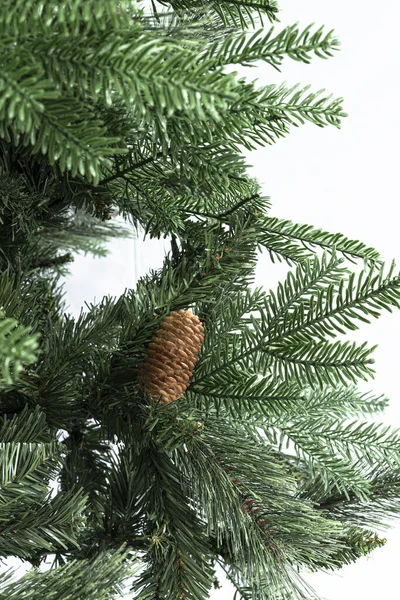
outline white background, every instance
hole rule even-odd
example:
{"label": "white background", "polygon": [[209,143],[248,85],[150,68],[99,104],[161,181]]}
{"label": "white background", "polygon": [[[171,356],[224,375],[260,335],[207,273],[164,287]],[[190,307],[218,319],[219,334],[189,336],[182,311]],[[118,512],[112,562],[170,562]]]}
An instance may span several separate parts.
{"label": "white background", "polygon": [[[400,138],[400,113],[398,107],[400,85],[398,24],[400,13],[397,1],[391,0],[381,3],[365,0],[322,2],[318,0],[305,0],[301,3],[281,0],[281,23],[276,29],[299,21],[302,27],[312,23],[334,29],[342,44],[342,50],[327,62],[315,57],[310,66],[286,60],[280,74],[270,67],[261,64],[250,72],[251,77],[259,79],[260,85],[280,82],[312,84],[314,91],[323,87],[336,96],[344,96],[347,116],[340,131],[333,128],[320,129],[310,124],[293,130],[290,135],[273,146],[259,149],[248,155],[248,163],[254,166],[251,172],[262,184],[264,194],[271,196],[273,203],[272,215],[310,224],[360,240],[378,249],[388,262],[394,258],[399,259],[398,226],[398,145]],[[127,287],[133,287],[138,276],[161,265],[165,241],[116,240],[111,246],[112,253],[106,260],[77,257],[66,285],[71,312],[77,314],[84,301],[99,300],[104,294],[119,295]],[[400,526],[387,532],[388,542],[384,548],[333,575],[317,574],[309,578],[321,597],[333,600],[370,600],[378,598],[389,600],[398,598],[396,570],[400,553]],[[391,407],[385,419],[397,427],[400,423],[400,392],[398,384],[398,341],[400,337],[400,314],[385,313],[379,320],[351,335],[352,339],[380,345],[375,354],[377,375],[370,385],[361,387],[388,395],[391,399]],[[257,274],[257,284],[274,289],[277,279],[286,269],[272,267],[268,259],[261,256]],[[225,582],[222,589],[212,593],[211,598],[225,600],[233,598],[233,589]]]}

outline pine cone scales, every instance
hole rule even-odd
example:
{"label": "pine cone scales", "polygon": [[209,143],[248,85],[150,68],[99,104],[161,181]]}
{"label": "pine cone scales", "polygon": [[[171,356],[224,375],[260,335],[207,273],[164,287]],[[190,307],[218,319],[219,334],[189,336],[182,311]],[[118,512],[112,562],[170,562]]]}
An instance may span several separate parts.
{"label": "pine cone scales", "polygon": [[204,328],[197,316],[186,310],[173,311],[163,320],[149,345],[147,356],[139,368],[138,379],[140,385],[146,392],[157,398],[161,396],[163,404],[176,400],[181,397],[189,385],[193,372],[194,366],[204,338]]}

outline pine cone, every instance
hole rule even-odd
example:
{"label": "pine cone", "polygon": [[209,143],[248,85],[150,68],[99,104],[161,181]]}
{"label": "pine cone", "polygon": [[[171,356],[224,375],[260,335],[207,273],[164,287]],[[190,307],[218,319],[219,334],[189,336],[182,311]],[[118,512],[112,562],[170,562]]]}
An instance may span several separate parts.
{"label": "pine cone", "polygon": [[143,389],[154,397],[162,397],[162,403],[168,403],[181,397],[189,385],[197,358],[204,336],[203,326],[197,316],[186,310],[178,310],[170,313],[161,323],[160,327],[154,335],[150,344],[146,358],[139,368],[138,379],[139,383]]}

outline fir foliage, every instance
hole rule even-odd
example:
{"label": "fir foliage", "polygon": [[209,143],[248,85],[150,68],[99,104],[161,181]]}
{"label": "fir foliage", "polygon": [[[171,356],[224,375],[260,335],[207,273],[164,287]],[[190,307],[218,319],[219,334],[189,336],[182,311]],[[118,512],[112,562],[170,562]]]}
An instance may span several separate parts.
{"label": "fir foliage", "polygon": [[0,320],[0,363],[2,366],[2,378],[8,385],[17,379],[20,373],[23,369],[23,364],[28,364],[33,362],[38,359],[36,352],[38,345],[37,336],[30,335],[29,328],[19,326],[16,320],[3,317]]}
{"label": "fir foliage", "polygon": [[111,600],[117,597],[124,590],[120,582],[127,579],[129,571],[126,559],[127,552],[104,553],[91,560],[74,560],[47,572],[41,572],[36,568],[19,579],[12,579],[9,573],[2,576],[2,589],[0,596],[1,600],[16,600],[22,597],[32,600],[40,600],[43,596],[44,589],[48,599],[54,599],[67,600],[80,597],[89,600]]}
{"label": "fir foliage", "polygon": [[[139,600],[205,600],[216,581],[216,566],[221,566],[237,591],[236,599],[275,600],[317,598],[302,577],[302,570],[335,570],[384,545],[380,530],[400,512],[400,433],[370,419],[387,408],[387,397],[357,390],[357,381],[373,376],[373,348],[341,337],[400,305],[400,280],[392,266],[387,270],[377,251],[358,241],[270,215],[271,204],[256,181],[247,175],[241,149],[275,143],[297,125],[341,126],[342,101],[303,86],[258,86],[230,71],[232,64],[249,66],[259,60],[279,69],[285,58],[308,63],[313,57],[328,58],[339,48],[336,37],[322,28],[292,26],[278,29],[278,6],[273,0],[174,1],[138,3],[128,0],[76,0],[62,5],[54,0],[4,0],[0,17],[0,247],[0,556],[28,560],[34,568],[20,579],[5,573],[0,582],[0,599],[49,597],[64,600],[118,600],[124,581],[136,574],[129,595]],[[129,232],[112,220],[117,214],[150,237],[170,237],[171,249],[160,268],[139,279],[135,289],[90,305],[75,319],[65,311],[61,279],[76,251],[104,254],[103,241]],[[188,390],[178,401],[164,405],[138,387],[138,370],[165,315],[181,309],[194,311],[205,327],[205,336]],[[269,258],[286,261],[291,270],[274,291],[253,288],[256,263]],[[55,558],[50,572],[38,569],[49,555]]]}

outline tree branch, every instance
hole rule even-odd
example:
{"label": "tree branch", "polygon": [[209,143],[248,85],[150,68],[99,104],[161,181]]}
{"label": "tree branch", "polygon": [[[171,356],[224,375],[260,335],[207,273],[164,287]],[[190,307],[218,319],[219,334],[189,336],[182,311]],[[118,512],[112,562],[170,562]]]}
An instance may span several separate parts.
{"label": "tree branch", "polygon": [[72,254],[68,252],[68,253],[55,257],[52,259],[47,259],[39,260],[34,264],[33,269],[39,269],[52,268],[66,264],[75,260]]}
{"label": "tree branch", "polygon": [[162,152],[160,152],[154,157],[149,157],[138,162],[134,164],[129,165],[125,170],[119,171],[113,175],[106,178],[102,180],[98,183],[98,186],[106,185],[107,184],[130,173],[132,171],[142,167],[164,156]]}
{"label": "tree branch", "polygon": [[212,218],[217,220],[221,220],[230,215],[247,203],[261,196],[257,193],[251,196],[243,198],[232,207],[228,210],[222,213],[218,214],[203,213],[201,212],[184,210],[182,211],[188,214]]}

